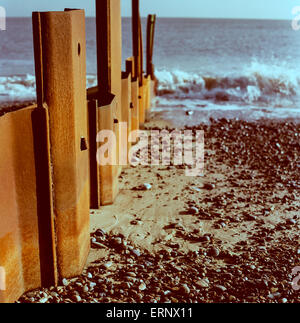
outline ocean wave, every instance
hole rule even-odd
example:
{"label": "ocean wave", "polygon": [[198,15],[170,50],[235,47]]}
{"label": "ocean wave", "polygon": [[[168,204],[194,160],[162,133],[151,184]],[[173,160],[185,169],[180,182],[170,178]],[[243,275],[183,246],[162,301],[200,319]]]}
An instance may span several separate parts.
{"label": "ocean wave", "polygon": [[161,70],[155,71],[159,82],[158,87],[158,95],[164,99],[183,100],[192,100],[211,101],[221,104],[231,103],[254,104],[273,106],[290,106],[299,101],[300,93],[300,74],[283,66],[269,66],[257,63],[252,63],[250,67],[238,73],[233,73],[226,75],[223,74],[210,76],[199,73],[189,73],[177,70],[173,71]]}
{"label": "ocean wave", "polygon": [[[171,71],[165,70],[157,70],[156,75],[159,81],[157,95],[158,93],[158,100],[157,105],[175,105],[185,107],[197,106],[201,103],[201,107],[209,103],[221,105],[219,104],[255,105],[273,107],[294,107],[299,105],[300,99],[300,75],[299,71],[292,70],[283,65],[280,66],[260,64],[256,62],[252,62],[249,66],[237,73],[208,75],[203,73],[192,73],[176,70]],[[35,79],[35,75],[25,74],[27,75],[4,76],[0,77],[0,104],[19,101],[32,101],[36,99]],[[87,74],[87,88],[97,85],[97,75]]]}
{"label": "ocean wave", "polygon": [[[5,76],[0,76],[0,102],[1,104],[5,103],[16,102],[28,101],[32,101],[36,99],[36,92],[35,77],[34,75],[26,74],[27,75]],[[97,77],[94,75],[87,75],[87,87],[94,87],[97,83]]]}
{"label": "ocean wave", "polygon": [[16,101],[20,101],[35,100],[35,77],[32,75],[26,74],[28,75],[8,76],[9,77],[0,76],[0,103],[4,103]]}

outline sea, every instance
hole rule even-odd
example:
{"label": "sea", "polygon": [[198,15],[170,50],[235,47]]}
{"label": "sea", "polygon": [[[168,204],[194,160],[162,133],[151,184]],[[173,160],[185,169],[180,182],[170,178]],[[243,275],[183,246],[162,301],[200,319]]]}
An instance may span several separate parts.
{"label": "sea", "polygon": [[[154,56],[155,72],[158,82],[156,109],[163,111],[171,111],[175,108],[191,111],[196,110],[224,110],[263,111],[272,115],[300,117],[300,32],[294,31],[291,25],[291,21],[269,20],[192,19],[178,18],[158,18],[156,26]],[[7,31],[0,31],[0,105],[16,102],[35,100],[35,85],[32,28],[31,18],[7,18]],[[96,33],[95,18],[86,18],[87,50],[87,88],[96,85]],[[132,35],[130,18],[122,18],[123,48],[122,54],[124,63],[126,58],[132,56]],[[145,46],[146,19],[142,19]]]}

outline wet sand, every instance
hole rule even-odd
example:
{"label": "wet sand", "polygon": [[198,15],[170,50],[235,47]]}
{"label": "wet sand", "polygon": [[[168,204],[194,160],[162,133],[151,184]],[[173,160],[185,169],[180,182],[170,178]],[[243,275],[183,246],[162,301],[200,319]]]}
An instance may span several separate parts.
{"label": "wet sand", "polygon": [[[300,199],[300,120],[267,120],[251,122],[224,119],[194,126],[190,124],[191,117],[182,112],[171,119],[155,111],[145,129],[171,129],[181,123],[183,129],[205,130],[205,173],[203,177],[185,177],[185,166],[141,166],[124,169],[120,177],[120,193],[114,205],[91,211],[92,248],[87,269],[81,277],[63,281],[61,286],[26,294],[20,302],[144,302],[148,303],[215,302],[237,302],[288,303],[299,302],[299,293],[292,288],[293,268],[300,265],[299,213]],[[150,189],[140,190],[144,183],[152,184]]]}

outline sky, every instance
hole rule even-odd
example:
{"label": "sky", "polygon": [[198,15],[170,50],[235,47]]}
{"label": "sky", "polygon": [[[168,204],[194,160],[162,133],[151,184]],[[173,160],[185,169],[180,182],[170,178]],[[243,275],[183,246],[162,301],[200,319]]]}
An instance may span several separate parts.
{"label": "sky", "polygon": [[[293,19],[292,10],[295,6],[300,6],[300,0],[140,0],[140,10],[142,16],[146,16],[151,13],[155,13],[160,17],[188,17],[211,18],[231,18],[254,19]],[[22,17],[31,16],[32,11],[39,11],[62,10],[66,7],[71,8],[77,8],[86,9],[86,16],[94,16],[95,6],[95,0],[4,0],[0,0],[0,5],[6,9],[7,16],[14,17],[20,16]],[[121,0],[122,4],[122,16],[131,16],[131,0]]]}

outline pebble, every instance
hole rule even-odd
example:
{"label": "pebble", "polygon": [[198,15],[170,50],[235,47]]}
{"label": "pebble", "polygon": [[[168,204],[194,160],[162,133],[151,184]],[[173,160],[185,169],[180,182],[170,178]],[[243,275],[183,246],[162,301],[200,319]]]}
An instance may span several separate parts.
{"label": "pebble", "polygon": [[231,295],[229,297],[229,301],[232,302],[236,301],[237,300],[235,296]]}
{"label": "pebble", "polygon": [[104,237],[106,233],[103,229],[97,229],[96,234],[95,232],[96,236],[100,237]]}
{"label": "pebble", "polygon": [[270,295],[269,293],[268,298],[273,299],[277,298],[281,296],[281,293],[277,293],[279,292],[271,294]]}
{"label": "pebble", "polygon": [[43,304],[48,302],[48,297],[43,297],[45,298],[41,298],[39,301],[39,303],[43,303]]}
{"label": "pebble", "polygon": [[215,287],[216,289],[221,291],[224,292],[228,289],[224,286],[220,285],[216,285]]}
{"label": "pebble", "polygon": [[89,291],[89,287],[86,285],[83,286],[83,291],[84,293],[88,293]]}
{"label": "pebble", "polygon": [[90,289],[92,289],[98,284],[91,282],[90,282],[89,285]]}
{"label": "pebble", "polygon": [[77,303],[81,302],[82,299],[81,298],[79,295],[73,295],[72,300]]}
{"label": "pebble", "polygon": [[203,188],[208,190],[212,190],[216,188],[216,185],[215,184],[207,183],[205,184],[204,184]]}
{"label": "pebble", "polygon": [[144,183],[143,186],[145,190],[151,190],[152,186],[152,185],[148,183]]}
{"label": "pebble", "polygon": [[193,214],[194,215],[199,213],[199,209],[195,207],[191,207],[188,211],[188,213]]}
{"label": "pebble", "polygon": [[218,248],[214,247],[210,249],[208,254],[211,256],[216,257],[218,257],[220,254],[220,250]]}
{"label": "pebble", "polygon": [[113,263],[112,262],[108,262],[106,263],[102,266],[106,269],[110,269],[108,268],[112,267]]}
{"label": "pebble", "polygon": [[190,288],[186,285],[188,284],[184,284],[182,285],[181,286],[180,291],[184,293],[185,294],[190,294]]}
{"label": "pebble", "polygon": [[254,215],[248,214],[246,216],[247,220],[252,221],[254,221],[258,218]]}
{"label": "pebble", "polygon": [[122,244],[122,239],[120,237],[116,237],[112,239],[113,244],[117,245],[118,246]]}
{"label": "pebble", "polygon": [[93,247],[101,249],[103,249],[108,248],[106,246],[98,242],[93,242],[92,245],[93,243]]}
{"label": "pebble", "polygon": [[191,116],[195,113],[192,111],[186,111],[186,115]]}
{"label": "pebble", "polygon": [[209,280],[207,279],[202,279],[198,281],[194,284],[197,286],[203,288],[208,288],[209,286]]}
{"label": "pebble", "polygon": [[296,225],[297,223],[297,221],[293,219],[288,219],[287,222],[288,225]]}
{"label": "pebble", "polygon": [[147,287],[145,283],[141,283],[139,286],[139,290],[142,291],[146,290]]}
{"label": "pebble", "polygon": [[132,252],[135,256],[140,257],[141,256],[141,252],[139,250],[135,249],[133,249]]}
{"label": "pebble", "polygon": [[64,278],[62,281],[62,283],[64,286],[68,286],[69,284],[68,280]]}

